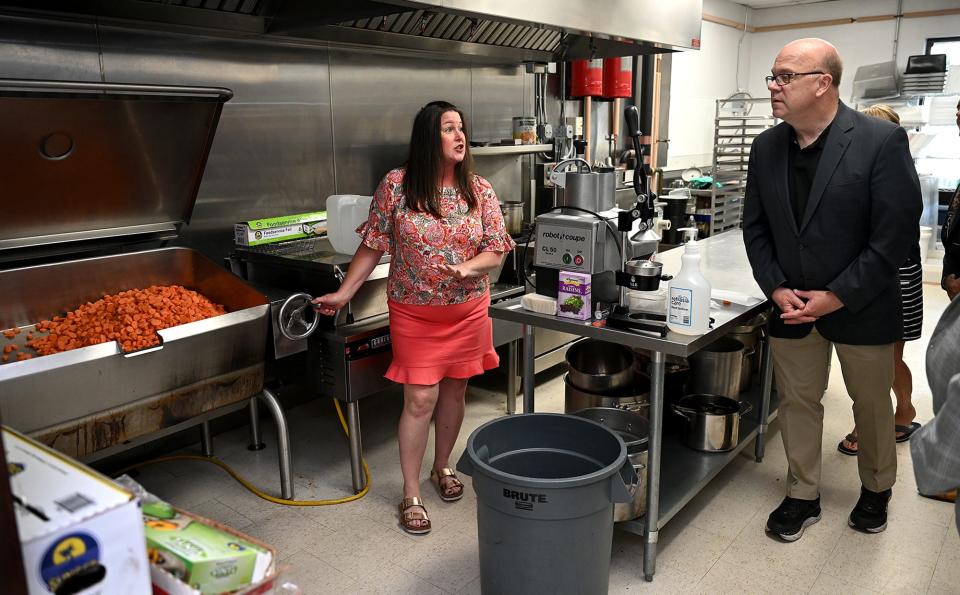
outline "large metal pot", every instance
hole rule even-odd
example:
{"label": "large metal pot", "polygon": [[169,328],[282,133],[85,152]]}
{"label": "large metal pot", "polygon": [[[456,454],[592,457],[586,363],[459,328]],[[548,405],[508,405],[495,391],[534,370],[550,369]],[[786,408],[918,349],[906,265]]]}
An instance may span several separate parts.
{"label": "large metal pot", "polygon": [[627,503],[617,503],[614,507],[614,522],[631,520],[646,513],[646,496],[649,426],[647,418],[637,413],[621,409],[600,407],[583,409],[573,414],[602,424],[618,434],[625,442],[629,459],[639,479],[633,500]]}
{"label": "large metal pot", "polygon": [[569,380],[576,387],[594,393],[604,393],[629,387],[633,380],[633,366],[634,358],[632,350],[625,346],[609,342],[590,339],[586,339],[573,344],[566,352],[566,359],[569,369]]}
{"label": "large metal pot", "polygon": [[500,205],[507,233],[511,235],[521,235],[523,228],[523,202],[505,202]]}
{"label": "large metal pot", "polygon": [[579,389],[570,382],[569,373],[564,378],[565,388],[564,413],[573,413],[582,409],[599,407],[612,408],[619,408],[634,411],[645,412],[649,406],[649,381],[644,378],[638,378],[630,387],[609,393],[599,394]]}
{"label": "large metal pot", "polygon": [[747,402],[741,404],[735,399],[726,396],[706,394],[690,394],[672,406],[674,412],[687,420],[684,429],[684,443],[692,449],[704,452],[726,452],[736,447],[739,439],[739,423],[741,416],[750,411],[753,407]]}
{"label": "large metal pot", "polygon": [[760,363],[760,358],[757,352],[759,342],[768,319],[769,312],[762,312],[746,323],[736,326],[728,336],[741,342],[744,346],[743,363],[741,368],[740,385],[740,393],[749,388],[753,373],[759,371]]}
{"label": "large metal pot", "polygon": [[727,396],[738,400],[741,386],[741,373],[745,351],[743,343],[728,336],[719,339],[690,356],[691,377],[690,390],[694,393],[702,393]]}
{"label": "large metal pot", "polygon": [[[665,363],[663,398],[664,406],[668,407],[677,402],[686,395],[690,374],[690,367],[685,357],[667,355]],[[649,385],[649,367],[650,353],[642,350],[635,350],[636,357],[635,370],[635,375],[638,379],[638,383]],[[664,416],[665,426],[679,430],[682,421],[679,417],[671,416]]]}

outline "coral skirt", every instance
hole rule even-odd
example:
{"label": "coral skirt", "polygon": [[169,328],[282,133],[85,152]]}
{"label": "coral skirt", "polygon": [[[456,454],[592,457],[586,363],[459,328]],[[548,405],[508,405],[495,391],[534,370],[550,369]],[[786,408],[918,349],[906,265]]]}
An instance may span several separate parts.
{"label": "coral skirt", "polygon": [[488,315],[490,297],[488,293],[483,296],[460,304],[433,306],[404,304],[389,300],[389,320],[393,359],[384,377],[403,384],[433,385],[445,378],[469,378],[499,365],[499,360],[492,343],[492,322]]}

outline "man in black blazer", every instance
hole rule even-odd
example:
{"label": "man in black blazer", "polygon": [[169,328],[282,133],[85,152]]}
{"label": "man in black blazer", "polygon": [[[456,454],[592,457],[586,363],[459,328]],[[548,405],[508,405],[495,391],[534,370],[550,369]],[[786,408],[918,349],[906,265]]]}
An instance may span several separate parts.
{"label": "man in black blazer", "polygon": [[856,112],[838,100],[842,64],[834,46],[820,39],[800,39],[783,47],[767,79],[774,115],[784,122],[758,136],[752,145],[744,204],[743,234],[755,279],[779,310],[770,322],[770,343],[780,400],[779,419],[789,466],[786,499],[768,518],[767,530],[787,541],[799,539],[806,527],[820,520],[819,492],[823,411],[820,401],[826,388],[832,347],[837,351],[859,432],[861,495],[848,520],[852,527],[873,533],[886,529],[886,508],[896,476],[894,416],[890,395],[894,371],[893,344],[902,337],[902,313],[898,269],[919,239],[919,219],[922,209],[920,188],[904,130],[894,124]]}
{"label": "man in black blazer", "polygon": [[[949,299],[953,300],[960,292],[960,230],[960,191],[959,184],[949,206],[947,216],[941,231],[941,240],[945,250],[941,286],[948,294]],[[960,102],[958,100],[956,118],[957,125],[960,129]]]}

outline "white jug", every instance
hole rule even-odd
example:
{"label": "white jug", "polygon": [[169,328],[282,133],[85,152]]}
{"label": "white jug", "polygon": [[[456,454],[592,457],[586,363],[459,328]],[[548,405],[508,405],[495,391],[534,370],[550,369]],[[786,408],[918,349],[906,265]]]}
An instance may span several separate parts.
{"label": "white jug", "polygon": [[328,236],[329,240],[336,252],[353,255],[362,241],[355,229],[368,219],[368,215],[373,196],[347,195],[330,195],[326,201]]}

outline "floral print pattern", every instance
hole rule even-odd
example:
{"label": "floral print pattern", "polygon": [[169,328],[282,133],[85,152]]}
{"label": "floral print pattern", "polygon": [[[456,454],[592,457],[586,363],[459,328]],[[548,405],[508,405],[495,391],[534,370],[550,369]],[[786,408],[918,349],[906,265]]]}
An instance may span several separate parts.
{"label": "floral print pattern", "polygon": [[404,169],[398,168],[389,172],[380,183],[373,198],[368,220],[356,229],[366,247],[392,254],[387,291],[389,300],[405,304],[422,305],[439,305],[460,304],[483,296],[489,289],[489,277],[485,275],[458,280],[435,268],[437,264],[457,264],[470,260],[483,251],[507,252],[516,245],[506,232],[497,197],[490,184],[480,176],[473,175],[473,189],[478,199],[478,208],[469,213],[466,202],[455,188],[443,188],[440,203],[441,218],[408,209],[403,189]]}

